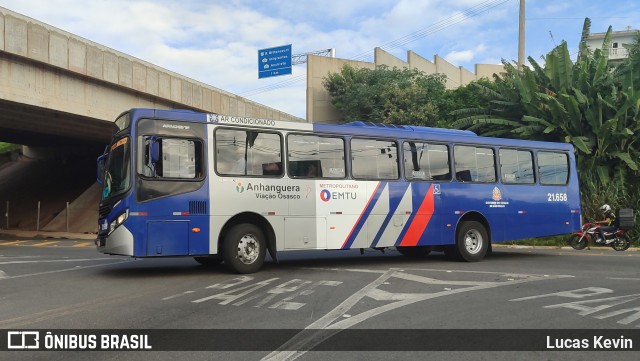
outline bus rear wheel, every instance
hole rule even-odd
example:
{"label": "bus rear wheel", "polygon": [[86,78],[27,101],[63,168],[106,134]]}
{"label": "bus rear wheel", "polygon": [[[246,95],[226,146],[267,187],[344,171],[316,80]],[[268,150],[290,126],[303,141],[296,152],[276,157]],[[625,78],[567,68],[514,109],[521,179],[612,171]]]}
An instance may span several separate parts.
{"label": "bus rear wheel", "polygon": [[257,272],[263,265],[266,253],[265,241],[263,233],[260,228],[252,224],[238,224],[230,229],[224,237],[223,250],[223,259],[226,266],[233,272],[243,274]]}
{"label": "bus rear wheel", "polygon": [[461,261],[472,262],[476,262],[482,260],[486,254],[489,246],[489,239],[488,234],[484,226],[480,223],[476,221],[466,221],[460,225],[456,237],[456,244],[448,249],[447,255],[448,254]]}

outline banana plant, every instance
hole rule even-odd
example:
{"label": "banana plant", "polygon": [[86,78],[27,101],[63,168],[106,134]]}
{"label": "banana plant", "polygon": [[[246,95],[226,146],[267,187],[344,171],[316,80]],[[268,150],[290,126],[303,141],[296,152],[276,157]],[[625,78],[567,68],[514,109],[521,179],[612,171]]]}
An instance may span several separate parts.
{"label": "banana plant", "polygon": [[[567,43],[563,42],[544,57],[544,64],[540,64],[532,58],[528,58],[530,65],[518,70],[514,65],[504,61],[505,73],[500,77],[495,77],[496,89],[486,107],[460,110],[456,112],[457,118],[454,127],[471,129],[483,135],[504,136],[527,139],[567,142],[574,144],[579,164],[579,172],[583,180],[583,192],[594,194],[613,186],[621,202],[640,204],[639,190],[640,128],[640,90],[637,85],[640,78],[640,51],[631,52],[633,58],[619,69],[611,69],[608,60],[608,50],[611,40],[611,27],[607,30],[602,48],[589,51],[584,40],[589,33],[590,21],[586,19],[583,28],[583,35],[577,60],[572,62]],[[640,35],[634,49],[640,48]]]}

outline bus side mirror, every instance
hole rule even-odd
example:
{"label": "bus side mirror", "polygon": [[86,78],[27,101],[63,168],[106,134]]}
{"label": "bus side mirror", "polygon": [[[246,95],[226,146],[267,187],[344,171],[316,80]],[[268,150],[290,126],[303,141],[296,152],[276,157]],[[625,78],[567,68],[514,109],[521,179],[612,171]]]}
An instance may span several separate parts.
{"label": "bus side mirror", "polygon": [[105,170],[105,165],[108,154],[106,151],[105,153],[97,158],[97,182],[99,185],[103,185],[104,174]]}
{"label": "bus side mirror", "polygon": [[159,162],[160,158],[159,138],[155,137],[151,137],[150,150],[150,163],[155,164]]}

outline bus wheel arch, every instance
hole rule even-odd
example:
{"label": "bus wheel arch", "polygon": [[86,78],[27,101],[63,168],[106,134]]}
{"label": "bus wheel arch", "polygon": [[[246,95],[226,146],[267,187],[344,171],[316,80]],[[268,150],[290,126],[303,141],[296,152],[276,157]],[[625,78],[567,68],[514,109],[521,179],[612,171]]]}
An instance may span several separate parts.
{"label": "bus wheel arch", "polygon": [[447,254],[460,261],[475,262],[482,260],[486,254],[491,252],[491,228],[486,218],[481,214],[477,212],[468,212],[460,218],[456,226],[455,235],[455,241],[454,245],[449,247]]}
{"label": "bus wheel arch", "polygon": [[[276,241],[275,232],[269,222],[263,216],[249,212],[245,212],[232,217],[224,226],[221,231],[218,241],[218,253],[221,253],[225,259],[225,263],[229,263],[229,250],[225,251],[225,243],[230,241],[230,237],[233,238],[234,234],[238,234],[238,227],[243,231],[256,234],[256,241],[262,241],[266,250],[262,249],[258,265],[254,271],[252,267],[245,267],[241,265],[228,265],[231,270],[238,273],[252,273],[258,270],[264,261],[264,254],[267,249],[273,260],[277,262],[276,251]],[[246,242],[241,240],[235,240],[232,242]]]}

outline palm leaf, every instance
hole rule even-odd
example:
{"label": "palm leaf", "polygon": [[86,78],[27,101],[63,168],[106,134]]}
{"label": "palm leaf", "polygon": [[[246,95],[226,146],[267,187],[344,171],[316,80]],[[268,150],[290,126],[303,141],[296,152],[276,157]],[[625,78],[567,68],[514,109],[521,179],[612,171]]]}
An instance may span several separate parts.
{"label": "palm leaf", "polygon": [[579,150],[585,154],[591,154],[591,151],[592,145],[590,141],[587,137],[580,136],[574,137],[568,136],[567,139],[570,142]]}
{"label": "palm leaf", "polygon": [[637,171],[638,169],[638,165],[632,158],[628,153],[615,152],[611,152],[611,156],[615,157],[621,160],[627,164],[632,170]]}

